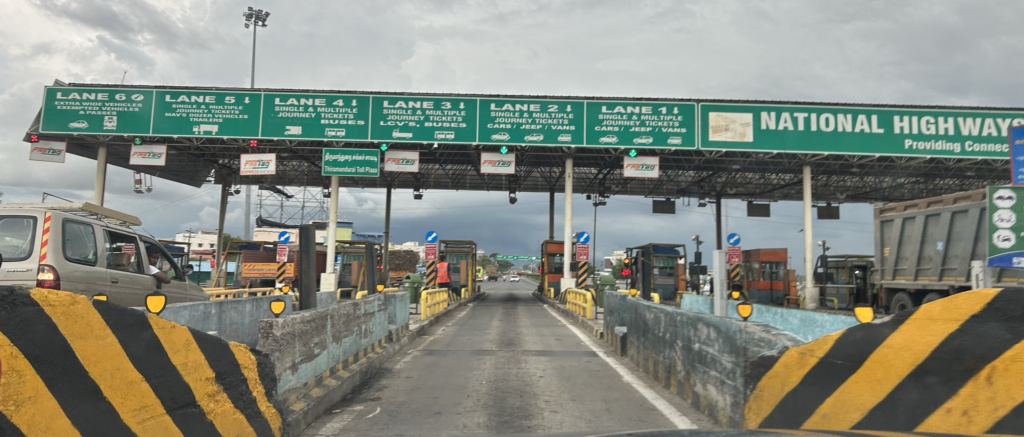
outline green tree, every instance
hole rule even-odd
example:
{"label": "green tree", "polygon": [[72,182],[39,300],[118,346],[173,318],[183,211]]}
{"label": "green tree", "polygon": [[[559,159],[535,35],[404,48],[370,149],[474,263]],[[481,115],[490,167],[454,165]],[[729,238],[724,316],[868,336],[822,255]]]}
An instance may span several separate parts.
{"label": "green tree", "polygon": [[491,258],[485,257],[480,257],[478,260],[479,265],[482,267],[486,267],[486,266],[494,264],[494,262]]}
{"label": "green tree", "polygon": [[390,271],[415,271],[416,267],[420,261],[418,252],[406,250],[393,250],[389,252],[388,261]]}
{"label": "green tree", "polygon": [[497,261],[498,270],[504,272],[510,270],[514,265],[511,261],[503,260],[499,260],[500,261]]}
{"label": "green tree", "polygon": [[493,260],[497,260],[499,253],[494,252],[496,253],[492,253],[488,256]]}
{"label": "green tree", "polygon": [[614,263],[612,268],[612,272],[613,276],[617,279],[625,279],[621,272],[624,267],[625,269],[625,264],[623,259],[616,259]]}

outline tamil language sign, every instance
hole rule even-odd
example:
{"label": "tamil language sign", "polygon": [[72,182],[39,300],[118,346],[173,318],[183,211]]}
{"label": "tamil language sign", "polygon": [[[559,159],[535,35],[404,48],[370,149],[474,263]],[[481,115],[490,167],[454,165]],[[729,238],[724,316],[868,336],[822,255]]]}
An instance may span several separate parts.
{"label": "tamil language sign", "polygon": [[322,176],[366,177],[378,177],[380,170],[380,150],[356,149],[324,148],[322,158]]}
{"label": "tamil language sign", "polygon": [[420,157],[419,151],[404,151],[390,150],[385,152],[384,171],[391,172],[402,172],[419,173]]}
{"label": "tamil language sign", "polygon": [[276,175],[276,153],[266,153],[264,154],[240,154],[240,170],[239,174],[242,176],[267,175]]}
{"label": "tamil language sign", "polygon": [[1024,213],[1024,187],[998,186],[989,186],[987,194],[988,200],[988,249],[987,265],[991,267],[1009,267],[1024,268],[1024,218],[1017,215]]}
{"label": "tamil language sign", "polygon": [[40,141],[31,144],[29,159],[33,161],[53,162],[64,163],[66,155],[66,142],[60,141]]}
{"label": "tamil language sign", "polygon": [[701,104],[701,121],[700,149],[856,154],[991,158],[1006,159],[1010,150],[1006,140],[1010,126],[1024,125],[1024,112],[862,107],[857,106],[721,104]]}
{"label": "tamil language sign", "polygon": [[143,145],[132,145],[129,160],[129,165],[150,166],[166,166],[167,148],[167,144],[145,144]]}
{"label": "tamil language sign", "polygon": [[515,153],[505,154],[490,152],[482,152],[481,157],[480,174],[499,174],[510,175],[515,174]]}

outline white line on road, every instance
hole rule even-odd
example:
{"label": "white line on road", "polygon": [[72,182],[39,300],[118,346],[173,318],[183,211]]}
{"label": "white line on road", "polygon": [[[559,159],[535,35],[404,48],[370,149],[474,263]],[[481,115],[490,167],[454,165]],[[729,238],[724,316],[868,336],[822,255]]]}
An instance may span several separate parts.
{"label": "white line on road", "polygon": [[467,310],[475,304],[470,303],[466,305],[466,309],[451,319],[434,335],[428,337],[420,344],[418,348],[408,351],[405,357],[395,365],[393,369],[400,369],[417,354],[415,353],[424,349],[431,341],[439,336],[449,325],[465,315],[469,311]]}
{"label": "white line on road", "polygon": [[381,407],[377,407],[376,411],[365,417],[364,419],[368,419],[374,416],[380,412],[381,411]]}
{"label": "white line on road", "polygon": [[544,305],[545,309],[566,326],[590,348],[616,371],[623,379],[635,389],[674,424],[678,429],[695,429],[698,427],[659,395],[650,389],[627,369],[606,354],[581,331],[572,325],[548,306]]}
{"label": "white line on road", "polygon": [[365,407],[361,405],[356,405],[345,409],[344,412],[333,419],[317,432],[317,435],[326,436],[334,436],[341,432],[341,430]]}

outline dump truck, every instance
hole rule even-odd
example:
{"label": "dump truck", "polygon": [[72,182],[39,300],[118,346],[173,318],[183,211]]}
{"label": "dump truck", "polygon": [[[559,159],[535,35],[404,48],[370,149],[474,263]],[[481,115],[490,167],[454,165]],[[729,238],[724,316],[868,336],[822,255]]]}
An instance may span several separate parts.
{"label": "dump truck", "polygon": [[[815,275],[816,284],[822,288],[823,304],[828,307],[848,308],[861,303],[883,308],[889,313],[912,308],[957,293],[983,287],[1016,287],[1024,283],[1024,269],[996,268],[985,267],[988,244],[987,190],[983,189],[917,200],[877,205],[874,211],[874,235],[875,247],[873,260],[863,256],[831,256],[818,260]],[[870,270],[866,291],[862,278]]]}
{"label": "dump truck", "polygon": [[498,281],[499,277],[498,269],[495,264],[490,264],[484,267],[486,279],[488,281]]}

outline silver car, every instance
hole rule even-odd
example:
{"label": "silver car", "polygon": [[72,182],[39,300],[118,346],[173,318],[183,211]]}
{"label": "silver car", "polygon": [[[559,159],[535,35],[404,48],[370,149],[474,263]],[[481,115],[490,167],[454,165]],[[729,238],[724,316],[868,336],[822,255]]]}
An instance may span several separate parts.
{"label": "silver car", "polygon": [[2,260],[0,267],[0,285],[25,289],[46,288],[73,292],[91,297],[103,293],[109,302],[125,306],[145,307],[145,296],[157,290],[157,280],[150,274],[149,251],[159,254],[159,260],[154,266],[169,277],[172,282],[160,285],[160,291],[167,296],[167,303],[172,303],[209,300],[209,295],[200,287],[187,279],[192,266],[180,267],[157,240],[129,228],[142,224],[136,217],[89,203],[63,204],[0,204],[0,253]]}

